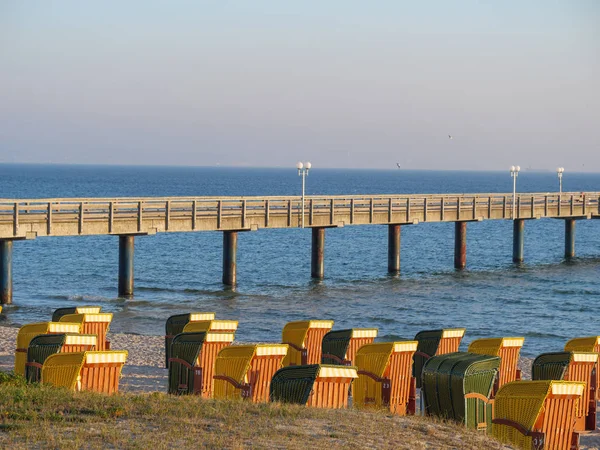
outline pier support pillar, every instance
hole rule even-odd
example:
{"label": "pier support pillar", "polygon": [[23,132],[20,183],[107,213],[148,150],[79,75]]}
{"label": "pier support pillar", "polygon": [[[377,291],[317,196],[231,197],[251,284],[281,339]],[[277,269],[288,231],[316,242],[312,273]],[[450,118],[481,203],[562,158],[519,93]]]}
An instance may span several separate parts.
{"label": "pier support pillar", "polygon": [[513,262],[519,263],[524,260],[524,229],[525,219],[514,219],[513,222]]}
{"label": "pier support pillar", "polygon": [[466,266],[466,244],[467,222],[463,221],[455,222],[455,243],[454,264],[455,269],[464,269]]}
{"label": "pier support pillar", "polygon": [[12,254],[13,244],[12,240],[0,240],[0,304],[12,304]]}
{"label": "pier support pillar", "polygon": [[565,219],[565,258],[571,258],[575,256],[575,232],[576,226],[575,228],[576,223],[575,219]]}
{"label": "pier support pillar", "polygon": [[224,285],[233,286],[236,284],[236,269],[237,243],[238,231],[225,231],[223,234],[223,274],[222,281]]}
{"label": "pier support pillar", "polygon": [[401,226],[397,224],[388,225],[388,273],[396,274],[400,272],[400,260],[401,238]]}
{"label": "pier support pillar", "polygon": [[134,235],[119,235],[119,269],[118,292],[119,296],[126,297],[133,296],[134,290]]}
{"label": "pier support pillar", "polygon": [[311,277],[317,279],[324,279],[324,257],[325,235],[325,228],[321,227],[312,228],[312,237],[311,260]]}

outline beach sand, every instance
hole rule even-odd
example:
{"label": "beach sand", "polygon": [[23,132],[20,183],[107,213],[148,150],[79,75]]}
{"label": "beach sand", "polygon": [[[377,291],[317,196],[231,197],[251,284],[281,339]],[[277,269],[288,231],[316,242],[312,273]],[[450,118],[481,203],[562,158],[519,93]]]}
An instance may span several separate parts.
{"label": "beach sand", "polygon": [[[123,370],[122,378],[120,384],[120,391],[134,393],[167,392],[167,370],[164,366],[164,337],[117,333],[109,333],[108,339],[111,343],[111,350],[128,350],[128,358]],[[12,371],[14,364],[14,357],[18,328],[0,326],[0,371]],[[600,450],[600,432],[593,433],[581,436],[581,450]],[[523,379],[530,379],[532,359],[522,357],[519,364]]]}

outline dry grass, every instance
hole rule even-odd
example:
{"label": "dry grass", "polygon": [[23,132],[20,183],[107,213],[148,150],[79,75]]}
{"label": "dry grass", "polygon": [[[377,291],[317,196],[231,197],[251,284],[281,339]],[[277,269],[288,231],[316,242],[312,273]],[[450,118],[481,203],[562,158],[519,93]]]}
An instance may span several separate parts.
{"label": "dry grass", "polygon": [[466,430],[458,425],[419,417],[406,418],[393,416],[380,412],[362,412],[351,410],[317,410],[294,405],[269,404],[257,405],[240,401],[209,401],[194,397],[176,397],[160,394],[104,396],[92,393],[76,393],[41,385],[27,385],[20,379],[0,373],[0,447],[13,449],[28,448],[130,448],[148,449],[196,447],[241,449],[246,448],[295,448],[330,449],[334,448],[457,449],[499,449],[503,446],[481,434]]}

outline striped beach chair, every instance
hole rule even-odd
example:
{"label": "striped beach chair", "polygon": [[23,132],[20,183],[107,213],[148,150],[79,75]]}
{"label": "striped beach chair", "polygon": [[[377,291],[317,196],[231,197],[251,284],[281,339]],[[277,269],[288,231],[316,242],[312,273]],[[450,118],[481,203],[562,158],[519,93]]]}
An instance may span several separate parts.
{"label": "striped beach chair", "polygon": [[322,340],[326,333],[330,331],[334,323],[332,320],[309,320],[305,321],[290,322],[285,325],[282,332],[282,342],[289,345],[289,349],[283,363],[284,367],[292,365],[313,365],[321,363],[322,351]]}
{"label": "striped beach chair", "polygon": [[524,337],[505,337],[503,338],[489,338],[479,339],[472,341],[468,348],[468,352],[473,353],[501,357],[501,362],[497,382],[494,388],[494,395],[500,387],[509,382],[516,381],[521,379],[521,372],[518,368],[518,364],[520,355],[520,351],[524,342]]}
{"label": "striped beach chair", "polygon": [[[592,336],[586,337],[574,338],[567,342],[564,348],[565,351],[584,352],[594,352],[600,354],[600,336]],[[596,378],[596,388],[595,392],[597,401],[600,401],[600,362],[595,366]]]}
{"label": "striped beach chair", "polygon": [[224,347],[218,354],[215,365],[214,386],[214,399],[229,399],[250,399],[254,402],[269,402],[271,380],[276,371],[281,368],[283,359],[287,353],[288,346],[284,344],[257,344],[253,345],[240,345]]}
{"label": "striped beach chair", "polygon": [[494,416],[492,430],[492,435],[501,441],[523,450],[574,450],[579,448],[579,435],[574,429],[577,412],[585,387],[585,382],[547,381],[517,381],[509,383],[500,388],[495,399]]}
{"label": "striped beach chair", "polygon": [[174,336],[171,348],[171,356],[169,362],[169,394],[198,394],[210,399],[213,395],[215,363],[219,352],[225,347],[230,346],[234,339],[234,333],[200,331],[202,332],[185,332]]}
{"label": "striped beach chair", "polygon": [[355,359],[358,377],[353,383],[353,406],[360,408],[370,407],[389,408],[390,412],[398,415],[415,414],[416,406],[416,383],[412,373],[413,357],[418,345],[418,341],[401,341],[397,342],[376,343],[364,345],[357,351]]}
{"label": "striped beach chair", "polygon": [[42,382],[76,391],[90,391],[108,394],[117,393],[122,369],[128,355],[127,351],[89,351],[87,352],[65,353],[58,353],[48,356],[42,367]]}
{"label": "striped beach chair", "polygon": [[575,431],[594,431],[596,428],[596,412],[597,408],[596,397],[596,375],[594,372],[598,362],[598,353],[570,352],[541,353],[534,361],[532,367],[532,380],[554,380],[575,381],[585,383],[585,387],[577,414],[577,420],[575,426]]}
{"label": "striped beach chair", "polygon": [[25,376],[25,371],[27,359],[27,354],[29,345],[32,339],[39,335],[46,334],[80,333],[82,328],[81,323],[51,322],[41,322],[22,326],[19,330],[17,337],[14,372],[19,375]]}
{"label": "striped beach chair", "polygon": [[215,319],[215,313],[210,313],[199,312],[195,313],[190,313],[175,315],[172,316],[167,319],[165,327],[165,367],[168,368],[168,361],[170,357],[170,349],[173,338],[176,335],[183,332],[184,327],[191,322],[206,321]]}
{"label": "striped beach chair", "polygon": [[293,366],[285,367],[277,371],[271,380],[270,395],[271,401],[276,402],[301,404],[312,407],[323,408],[346,408],[348,404],[349,390],[352,381],[358,377],[356,368],[347,366],[315,364],[311,365]]}
{"label": "striped beach chair", "polygon": [[29,382],[41,382],[41,369],[46,359],[51,355],[57,353],[69,353],[91,351],[95,350],[97,339],[96,335],[89,335],[65,333],[66,334],[53,334],[39,335],[33,338],[28,346],[26,368],[26,377]]}
{"label": "striped beach chair", "polygon": [[414,340],[419,342],[414,358],[413,373],[416,379],[418,388],[421,388],[421,374],[424,366],[429,358],[434,356],[457,352],[459,348],[462,339],[466,330],[465,328],[450,328],[452,329],[429,330],[417,333]]}
{"label": "striped beach chair", "polygon": [[232,320],[207,320],[203,321],[199,321],[191,322],[184,326],[183,332],[199,332],[208,331],[212,332],[235,333],[238,327],[238,321]]}
{"label": "striped beach chair", "polygon": [[351,329],[330,331],[324,335],[322,342],[322,364],[353,365],[354,360],[357,350],[364,345],[372,343],[377,336],[378,332],[378,328],[357,328]]}
{"label": "striped beach chair", "polygon": [[58,322],[64,315],[75,314],[96,314],[101,312],[101,306],[77,306],[75,307],[71,307],[59,308],[54,311],[52,315],[52,322]]}
{"label": "striped beach chair", "polygon": [[59,322],[81,323],[82,327],[82,334],[93,334],[97,336],[97,350],[100,351],[110,350],[110,343],[106,338],[113,315],[112,313],[83,313],[79,314],[68,314],[61,316]]}

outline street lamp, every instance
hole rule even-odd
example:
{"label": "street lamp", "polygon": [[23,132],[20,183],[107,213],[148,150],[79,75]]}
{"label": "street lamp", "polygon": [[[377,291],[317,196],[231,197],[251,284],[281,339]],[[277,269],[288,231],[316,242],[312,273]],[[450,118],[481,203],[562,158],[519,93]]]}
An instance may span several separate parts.
{"label": "street lamp", "polygon": [[299,162],[295,165],[298,171],[298,175],[302,177],[302,228],[304,228],[305,198],[305,178],[308,174],[312,166],[310,162],[303,163]]}
{"label": "street lamp", "polygon": [[557,175],[559,180],[559,193],[562,194],[562,177],[565,169],[563,168],[565,167],[560,167],[555,171],[557,171]]}
{"label": "street lamp", "polygon": [[513,179],[513,194],[512,211],[512,215],[513,221],[515,218],[516,196],[516,183],[518,175],[520,171],[520,166],[511,166],[510,169],[511,176]]}

